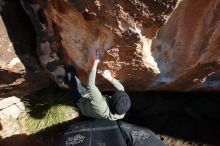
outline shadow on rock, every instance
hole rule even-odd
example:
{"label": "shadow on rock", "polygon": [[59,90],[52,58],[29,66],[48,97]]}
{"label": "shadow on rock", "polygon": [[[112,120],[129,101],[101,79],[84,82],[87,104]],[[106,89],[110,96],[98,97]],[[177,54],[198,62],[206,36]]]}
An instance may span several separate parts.
{"label": "shadow on rock", "polygon": [[35,34],[34,29],[28,17],[24,11],[20,3],[20,1],[16,0],[17,1],[11,0],[3,0],[1,5],[1,15],[7,30],[10,39],[14,47],[16,53],[24,65],[27,71],[31,71],[38,70],[39,68],[37,60],[36,49],[35,50],[36,46],[35,40],[36,38]]}
{"label": "shadow on rock", "polygon": [[9,70],[0,69],[0,83],[1,85],[8,84],[12,84],[15,80],[16,82],[16,79],[22,76],[21,74],[8,71]]}
{"label": "shadow on rock", "polygon": [[17,96],[21,97],[25,96],[46,86],[50,84],[52,81],[49,76],[42,68],[39,62],[36,51],[36,37],[34,29],[29,18],[23,9],[19,0],[13,1],[15,0],[1,0],[0,3],[1,18],[0,25],[3,35],[1,36],[1,40],[0,44],[3,46],[0,50],[1,54],[1,58],[0,63],[1,61],[0,80],[1,87],[0,90],[0,96],[3,97]]}

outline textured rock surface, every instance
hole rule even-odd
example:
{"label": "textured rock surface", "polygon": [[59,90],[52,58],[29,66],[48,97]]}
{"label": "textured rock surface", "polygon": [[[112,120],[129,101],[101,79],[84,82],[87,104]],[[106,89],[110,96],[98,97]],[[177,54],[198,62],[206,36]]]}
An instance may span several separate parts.
{"label": "textured rock surface", "polygon": [[7,137],[24,132],[21,127],[21,126],[17,120],[17,119],[21,113],[25,111],[25,107],[23,102],[18,98],[14,96],[6,98],[0,100],[0,124],[2,127],[0,130],[0,137],[3,138]]}
{"label": "textured rock surface", "polygon": [[[19,2],[14,2],[6,1],[2,7],[1,11],[0,22],[0,98],[16,95],[19,96],[24,96],[32,92],[40,89],[48,85],[51,81],[47,74],[43,72],[37,60],[39,60],[30,52],[34,52],[35,48],[32,40],[30,34],[33,35],[33,31],[31,32],[28,27],[27,18],[25,20],[24,11],[23,15],[19,10],[23,10],[20,4],[20,9],[19,8]],[[0,6],[2,4],[2,0],[1,2]]]}
{"label": "textured rock surface", "polygon": [[[149,85],[152,81],[160,72],[150,50],[152,38],[156,36],[156,33],[159,27],[164,24],[167,18],[171,13],[177,4],[177,1],[170,1],[158,2],[160,1],[149,2],[135,1],[131,0],[126,2],[122,1],[112,1],[108,0],[98,1],[74,1],[53,0],[49,1],[40,1],[29,3],[26,1],[21,1],[26,11],[31,19],[36,31],[38,44],[38,54],[43,66],[48,69],[55,78],[56,80],[56,75],[60,75],[64,74],[61,63],[63,61],[67,63],[74,64],[78,71],[81,78],[85,84],[86,74],[90,68],[94,55],[94,50],[98,49],[102,55],[102,62],[99,67],[101,69],[109,69],[115,77],[119,78],[123,82],[127,89],[134,90],[146,90]],[[65,52],[60,55],[58,51]],[[103,82],[98,81],[98,83],[103,84]]]}
{"label": "textured rock surface", "polygon": [[[109,69],[115,77],[121,80],[127,90],[146,90],[150,89],[167,90],[188,90],[208,85],[205,81],[208,76],[218,71],[220,67],[219,62],[219,18],[219,10],[220,0],[215,0],[211,1],[201,0],[192,1],[188,0],[156,1],[131,0],[125,1],[120,0],[116,1],[104,0],[87,1],[85,0],[55,0],[45,1],[41,0],[37,1],[25,1],[21,0],[23,6],[30,18],[36,30],[38,55],[42,64],[53,76],[56,81],[56,75],[64,75],[63,64],[73,64],[77,69],[81,79],[85,84],[87,72],[91,66],[91,61],[94,57],[94,50],[98,49],[102,55],[102,62],[98,69]],[[99,78],[97,84],[105,89],[109,88],[108,84]]]}
{"label": "textured rock surface", "polygon": [[[207,77],[214,73],[219,71],[220,67],[219,63],[220,47],[220,1],[218,0],[209,1],[203,0],[189,1],[191,0],[183,0],[179,5],[172,15],[167,23],[162,27],[160,29],[156,38],[153,43],[152,48],[152,53],[157,63],[161,73],[160,74],[159,81],[164,81],[169,84],[164,86],[159,87],[160,89],[183,90],[197,87],[202,86],[206,86],[209,80],[204,84],[200,84],[205,82]],[[220,78],[215,75],[215,81]]]}
{"label": "textured rock surface", "polygon": [[[218,11],[219,7],[219,1],[194,1],[184,0],[177,6],[178,1],[155,1],[151,2],[137,1],[130,0],[126,2],[122,1],[110,1],[106,0],[86,1],[72,1],[52,0],[47,2],[39,1],[31,4],[26,2],[22,4],[31,18],[37,32],[40,54],[41,62],[46,68],[50,68],[50,72],[55,76],[64,74],[60,60],[74,65],[78,70],[82,80],[86,78],[85,74],[91,66],[91,61],[94,56],[93,51],[98,48],[102,55],[102,62],[99,67],[102,69],[107,68],[118,78],[125,84],[126,88],[132,90],[145,90],[149,88],[163,89],[182,90],[190,89],[194,85],[205,81],[205,77],[219,69],[218,61],[219,35],[219,15]],[[57,57],[58,50],[64,51],[65,61],[63,56]],[[163,26],[168,17],[170,17],[167,23]],[[204,28],[209,28],[204,32]],[[98,82],[102,86],[103,82]],[[170,16],[173,10],[175,12]],[[59,41],[55,43],[54,39]],[[60,66],[56,68],[53,66]]]}
{"label": "textured rock surface", "polygon": [[1,119],[2,129],[0,132],[1,139],[2,138],[4,138],[9,137],[13,135],[22,133],[21,128],[19,123],[16,119],[11,116],[5,115],[1,115]]}

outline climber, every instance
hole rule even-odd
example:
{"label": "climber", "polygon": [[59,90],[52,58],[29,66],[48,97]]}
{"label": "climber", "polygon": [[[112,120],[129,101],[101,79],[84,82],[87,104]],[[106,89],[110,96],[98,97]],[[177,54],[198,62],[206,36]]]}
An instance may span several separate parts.
{"label": "climber", "polygon": [[68,67],[66,70],[66,74],[68,78],[70,85],[71,86],[72,86],[75,97],[75,102],[77,102],[77,104],[82,114],[86,116],[100,119],[104,119],[115,120],[122,119],[130,108],[131,107],[131,103],[130,99],[128,95],[124,90],[123,86],[119,81],[112,77],[112,76],[109,70],[105,70],[101,72],[101,75],[111,83],[116,89],[116,91],[113,96],[103,96],[95,84],[96,73],[98,64],[100,62],[99,55],[95,55],[96,57],[93,62],[93,65],[89,73],[87,85],[87,89],[83,87],[80,81],[77,77],[73,67]]}

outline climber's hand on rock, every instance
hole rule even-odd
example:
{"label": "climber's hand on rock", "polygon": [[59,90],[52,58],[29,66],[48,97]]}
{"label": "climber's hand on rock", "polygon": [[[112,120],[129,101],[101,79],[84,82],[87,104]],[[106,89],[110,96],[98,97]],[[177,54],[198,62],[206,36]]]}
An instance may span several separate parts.
{"label": "climber's hand on rock", "polygon": [[100,56],[101,56],[99,51],[96,49],[95,52],[95,58],[94,62],[97,63],[101,62],[100,61]]}
{"label": "climber's hand on rock", "polygon": [[100,61],[100,54],[97,49],[96,49],[93,55],[94,55],[94,59],[92,69],[97,69],[98,64]]}
{"label": "climber's hand on rock", "polygon": [[96,59],[100,60],[101,56],[101,54],[99,50],[97,48],[96,51]]}
{"label": "climber's hand on rock", "polygon": [[112,82],[113,78],[109,70],[105,70],[101,72],[101,75],[106,79],[111,82]]}

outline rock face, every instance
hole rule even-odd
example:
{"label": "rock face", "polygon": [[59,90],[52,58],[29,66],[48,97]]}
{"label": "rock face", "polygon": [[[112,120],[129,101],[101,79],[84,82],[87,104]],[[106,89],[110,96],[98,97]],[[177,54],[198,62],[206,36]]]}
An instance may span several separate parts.
{"label": "rock face", "polygon": [[[94,56],[94,52],[97,48],[102,55],[100,69],[109,69],[115,77],[119,78],[123,82],[127,89],[140,90],[145,90],[154,77],[160,73],[156,63],[153,58],[150,50],[152,38],[156,36],[157,29],[162,25],[175,7],[177,3],[176,1],[168,1],[164,3],[160,2],[153,2],[129,1],[125,3],[124,1],[111,1],[107,0],[103,1],[73,1],[54,0],[50,1],[39,1],[33,2],[21,1],[23,6],[30,17],[35,28],[37,36],[38,52],[39,57],[43,66],[51,72],[55,80],[57,75],[63,75],[64,71],[62,68],[62,61],[75,65],[82,80],[86,80],[86,74],[91,67]],[[59,56],[59,51],[64,53],[60,54],[65,56]],[[103,83],[98,81],[99,84]],[[136,84],[133,84],[135,80]]]}
{"label": "rock face", "polygon": [[[159,87],[159,89],[182,90],[194,88],[201,86],[207,86],[208,83],[211,83],[209,79],[206,82],[206,77],[207,77],[214,73],[219,71],[220,67],[219,63],[220,47],[220,0],[215,0],[211,1],[201,0],[196,1],[184,0],[179,5],[170,17],[169,21],[165,25],[159,29],[157,36],[154,40],[152,46],[152,53],[160,71],[159,80],[165,80],[166,84]],[[215,80],[211,79],[213,81],[218,81],[219,77],[218,78],[216,74]],[[217,82],[213,82],[214,84]],[[208,85],[212,86],[211,84]]]}
{"label": "rock face", "polygon": [[[159,1],[127,0],[126,2],[122,0],[113,1],[109,0],[96,0],[92,1],[84,0],[49,0],[27,1],[21,0],[22,5],[29,16],[35,29],[37,44],[37,53],[43,67],[51,73],[55,80],[58,75],[64,75],[63,65],[67,64],[71,64],[75,66],[82,81],[85,83],[88,71],[91,67],[95,50],[99,50],[101,54],[101,62],[98,69],[109,69],[113,75],[122,82],[127,90],[146,90],[150,89],[163,90],[188,90],[205,86],[206,77],[218,71],[220,67],[219,62],[219,40],[220,0],[215,0],[211,1],[203,0],[189,1],[191,0],[169,0]],[[110,89],[109,84],[99,77],[96,84],[104,90]]]}
{"label": "rock face", "polygon": [[[31,39],[26,39],[29,37],[25,29],[27,29],[26,22],[23,17],[24,16],[18,14],[16,7],[18,2],[12,1],[9,6],[9,1],[6,1],[2,7],[2,12],[0,18],[0,99],[6,97],[15,95],[18,96],[24,96],[29,94],[34,91],[38,90],[48,85],[51,81],[48,75],[44,72],[42,70],[37,60],[37,57],[35,57],[28,51],[35,50],[33,45],[31,47]],[[1,1],[0,5],[3,3]],[[21,9],[22,11],[22,6]]]}
{"label": "rock face", "polygon": [[3,138],[11,136],[15,134],[19,134],[23,132],[21,126],[17,120],[17,119],[21,113],[25,111],[25,107],[23,102],[18,98],[14,96],[6,98],[3,99],[0,99],[0,124],[2,127],[0,130],[0,137]]}

